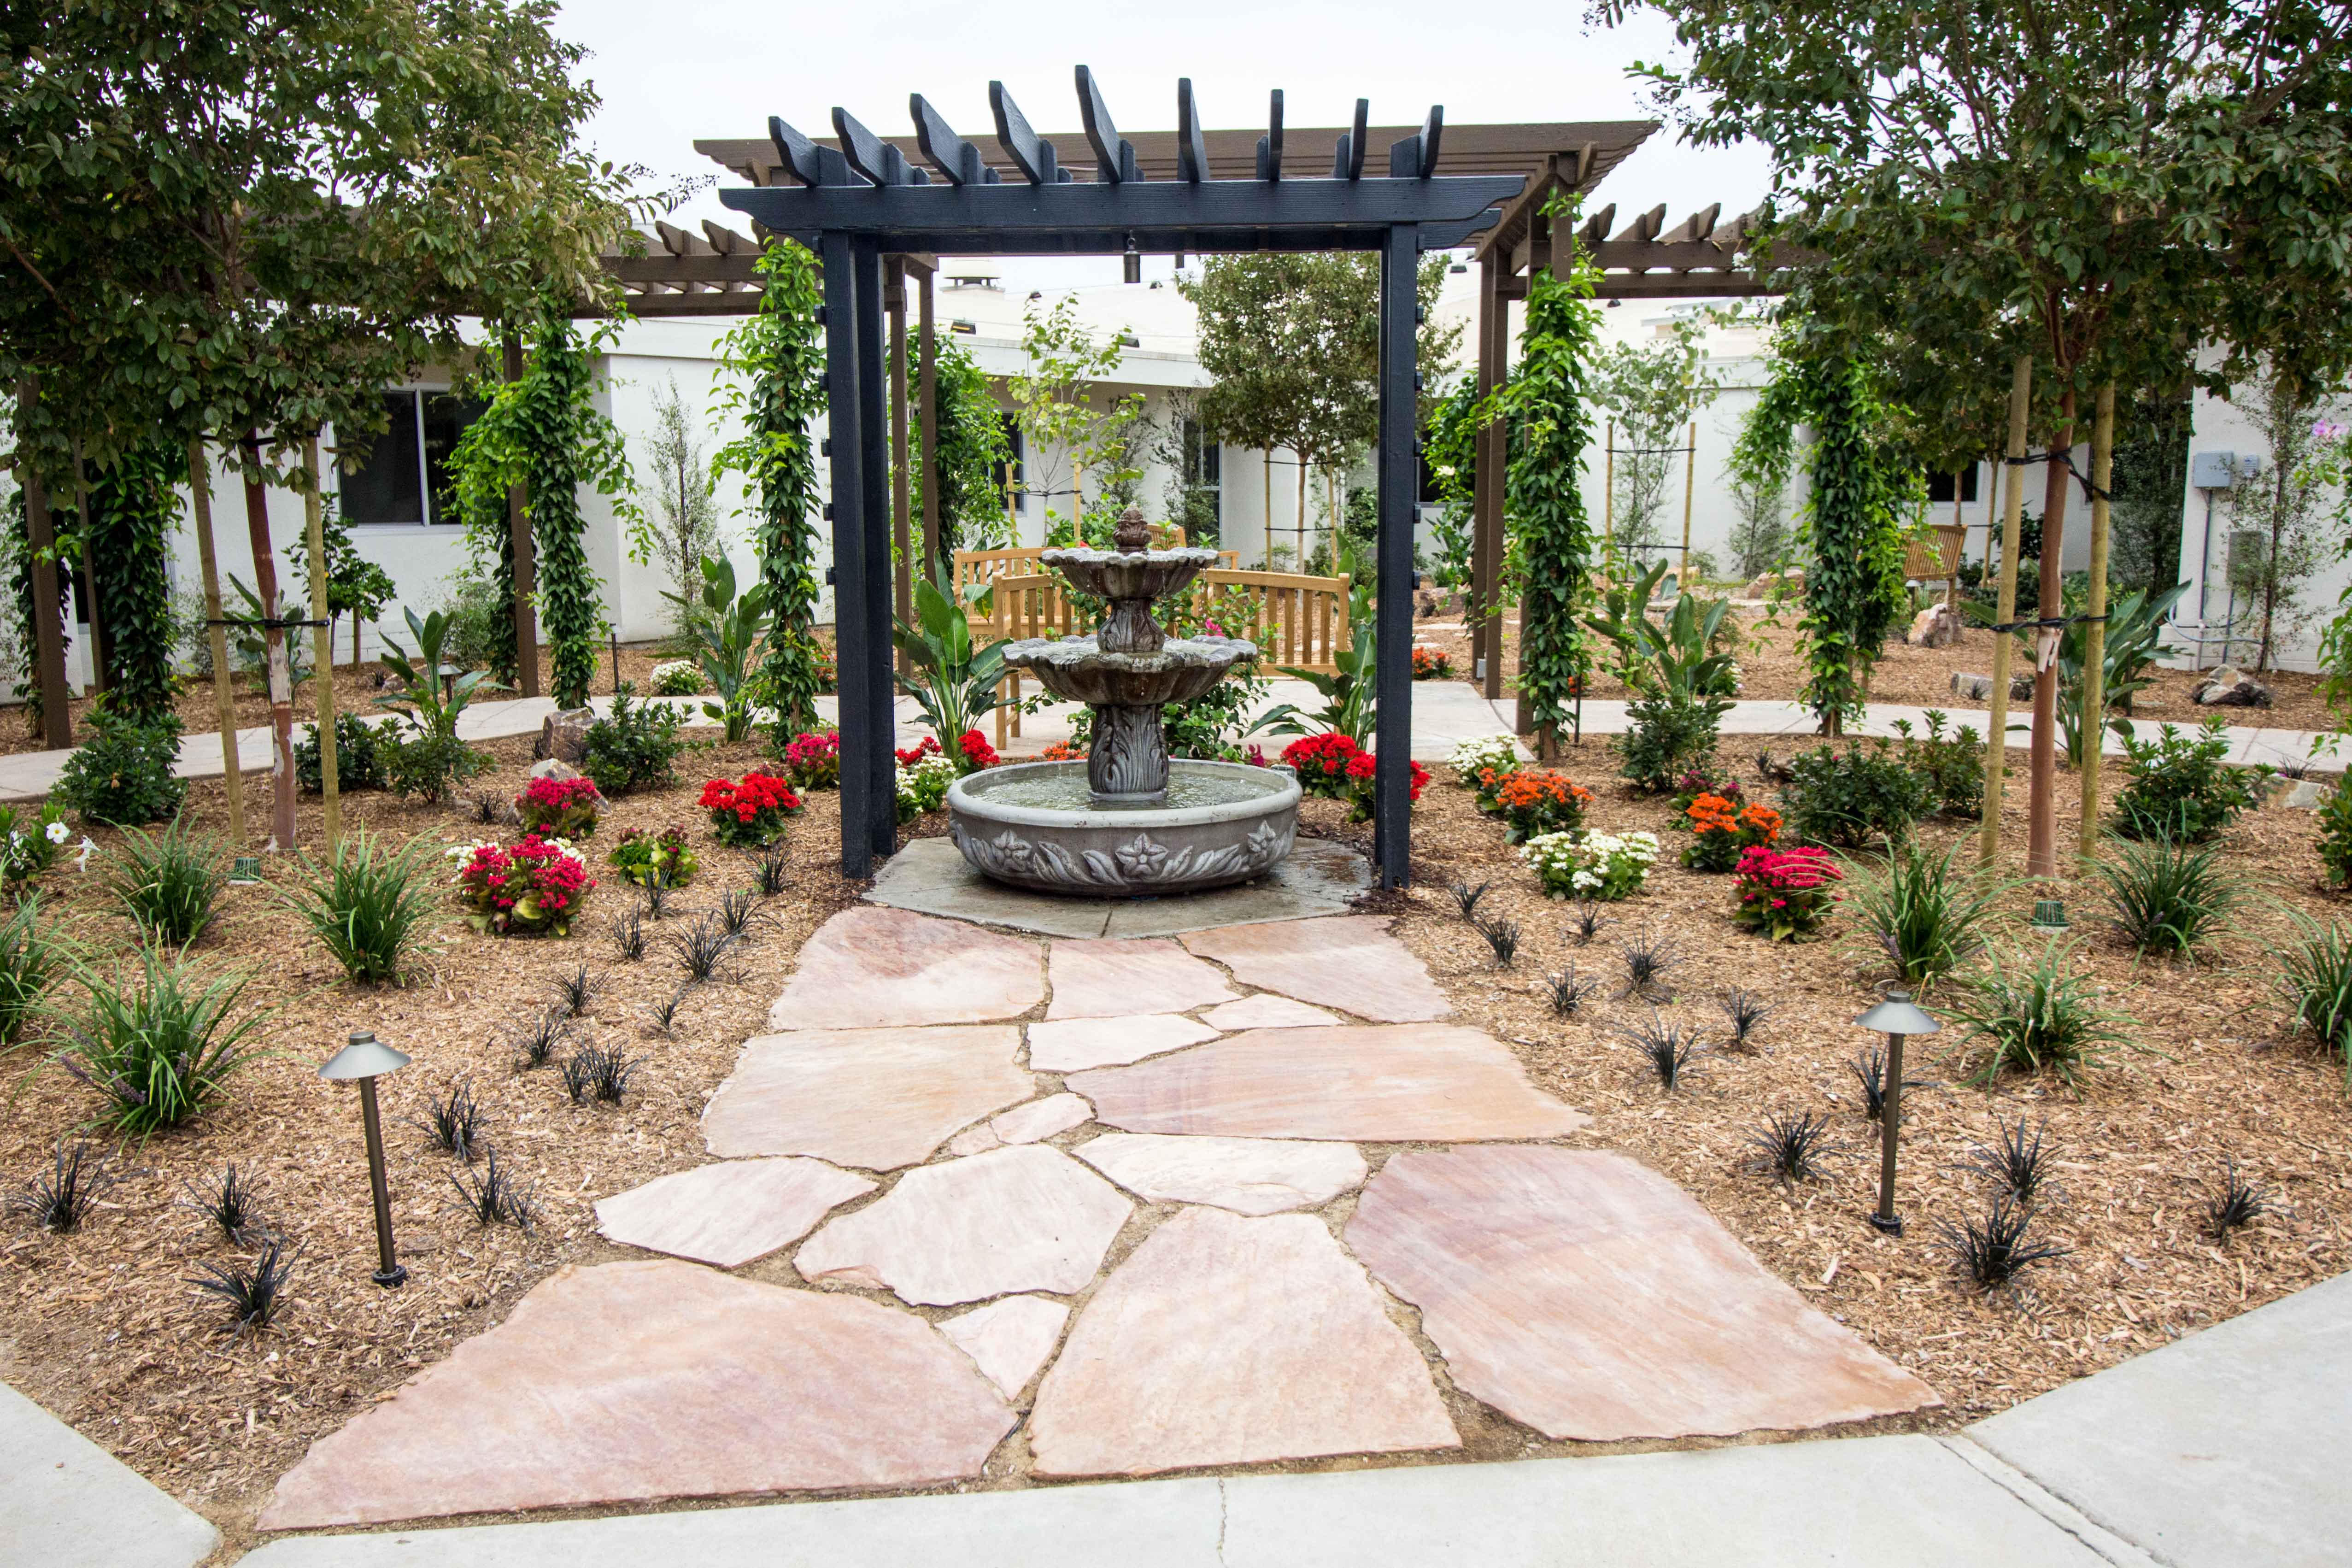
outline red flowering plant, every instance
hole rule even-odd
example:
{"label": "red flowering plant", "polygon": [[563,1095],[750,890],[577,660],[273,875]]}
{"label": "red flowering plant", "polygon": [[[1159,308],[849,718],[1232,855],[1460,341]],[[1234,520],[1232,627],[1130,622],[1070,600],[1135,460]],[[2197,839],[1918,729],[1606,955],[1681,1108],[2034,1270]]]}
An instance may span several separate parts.
{"label": "red flowering plant", "polygon": [[1769,807],[1754,804],[1736,808],[1733,801],[1713,794],[1702,794],[1696,798],[1683,816],[1694,834],[1694,842],[1681,852],[1682,865],[1697,871],[1717,874],[1734,871],[1746,849],[1775,844],[1782,826],[1780,814]]}
{"label": "red flowering plant", "polygon": [[[1352,738],[1337,731],[1327,731],[1296,740],[1285,747],[1280,761],[1296,771],[1304,795],[1329,798],[1345,798],[1351,802],[1350,822],[1371,819],[1376,754],[1360,747]],[[1430,776],[1418,762],[1411,763],[1410,799],[1417,804]]]}
{"label": "red flowering plant", "polygon": [[1086,761],[1088,757],[1087,750],[1066,742],[1055,742],[1046,747],[1039,755],[1040,761]]}
{"label": "red flowering plant", "polygon": [[926,757],[942,754],[941,747],[935,737],[927,735],[913,748],[895,749],[894,753],[898,766],[911,767]]}
{"label": "red flowering plant", "polygon": [[1734,918],[1738,923],[1774,941],[1805,940],[1819,933],[1842,899],[1833,889],[1843,876],[1827,850],[1811,846],[1782,850],[1760,846],[1742,851],[1736,868]]}
{"label": "red flowering plant", "polygon": [[716,778],[705,784],[698,804],[709,812],[715,836],[724,844],[740,848],[759,848],[770,846],[783,835],[788,818],[803,810],[803,802],[782,777],[754,771],[735,781]]}
{"label": "red flowering plant", "polygon": [[449,852],[459,867],[455,879],[473,929],[501,934],[549,934],[566,937],[589,892],[597,886],[583,856],[568,843],[530,832],[511,847],[491,841],[457,847]]}
{"label": "red flowering plant", "polygon": [[963,773],[969,773],[997,765],[1001,758],[980,730],[975,729],[964,731],[958,742]]}
{"label": "red flowering plant", "polygon": [[840,777],[840,742],[838,731],[830,730],[820,732],[800,732],[783,748],[782,760],[788,781],[800,789],[838,788]]}
{"label": "red flowering plant", "polygon": [[1495,793],[1497,812],[1507,820],[1506,843],[1518,844],[1543,833],[1580,830],[1594,796],[1563,773],[1544,768],[1520,767],[1501,781]]}
{"label": "red flowering plant", "polygon": [[599,816],[608,804],[593,781],[583,776],[565,779],[533,778],[514,803],[523,826],[546,839],[593,836]]}

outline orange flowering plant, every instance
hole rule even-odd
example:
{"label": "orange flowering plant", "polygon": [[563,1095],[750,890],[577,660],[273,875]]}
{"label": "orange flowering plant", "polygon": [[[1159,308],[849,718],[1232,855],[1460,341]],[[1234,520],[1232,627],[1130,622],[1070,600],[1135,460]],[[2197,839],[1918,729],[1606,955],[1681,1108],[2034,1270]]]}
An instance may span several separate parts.
{"label": "orange flowering plant", "polygon": [[1580,831],[1594,796],[1562,773],[1548,769],[1521,767],[1499,781],[1495,789],[1496,810],[1507,821],[1506,843],[1519,844],[1543,833]]}
{"label": "orange flowering plant", "polygon": [[1700,793],[1684,813],[1694,836],[1692,844],[1682,851],[1682,865],[1696,871],[1720,874],[1733,872],[1746,849],[1772,846],[1777,840],[1782,823],[1779,813],[1759,803],[1739,806],[1726,796]]}

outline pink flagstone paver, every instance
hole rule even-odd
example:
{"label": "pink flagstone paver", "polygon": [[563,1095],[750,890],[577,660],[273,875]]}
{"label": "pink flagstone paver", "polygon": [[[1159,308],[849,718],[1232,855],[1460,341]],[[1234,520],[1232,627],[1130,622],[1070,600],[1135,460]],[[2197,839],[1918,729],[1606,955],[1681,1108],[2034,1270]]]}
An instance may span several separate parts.
{"label": "pink flagstone paver", "polygon": [[662,1177],[599,1202],[595,1206],[600,1231],[615,1242],[729,1268],[737,1267],[801,1238],[833,1207],[874,1190],[877,1184],[814,1159],[789,1157],[718,1163]]}
{"label": "pink flagstone paver", "polygon": [[1026,1026],[1030,1066],[1039,1071],[1067,1072],[1110,1065],[1123,1065],[1149,1056],[1214,1039],[1219,1030],[1172,1014],[1111,1018],[1039,1022]]}
{"label": "pink flagstone paver", "polygon": [[1063,1092],[1015,1108],[994,1118],[990,1126],[1000,1142],[1006,1144],[1035,1143],[1090,1121],[1093,1109],[1081,1096]]}
{"label": "pink flagstone paver", "polygon": [[1363,1192],[1345,1232],[1348,1245],[1385,1286],[1416,1306],[1457,1387],[1558,1439],[1608,1440],[1807,1428],[1939,1404],[1935,1393],[1805,1303],[1792,1289],[1759,1265],[1696,1201],[1666,1179],[1618,1154],[1535,1146],[1397,1153]]}
{"label": "pink flagstone paver", "polygon": [[503,1324],[470,1340],[311,1449],[279,1482],[258,1527],[274,1531],[498,1511],[820,1489],[919,1486],[975,1476],[1016,1418],[971,1362],[913,1314],[853,1297],[761,1284],[688,1263],[661,1259],[559,1269],[523,1298]]}
{"label": "pink flagstone paver", "polygon": [[1019,1016],[1044,997],[1042,951],[1037,942],[992,932],[969,923],[887,908],[862,907],[840,912],[824,922],[800,949],[793,976],[772,1009],[769,1026],[776,1031],[972,1023]]}
{"label": "pink flagstone paver", "polygon": [[941,1321],[937,1327],[950,1341],[964,1351],[1009,1399],[1017,1395],[1052,1352],[1068,1316],[1068,1308],[1035,1296],[1013,1296]]}
{"label": "pink flagstone paver", "polygon": [[1150,1201],[1206,1204],[1257,1216],[1320,1205],[1365,1181],[1368,1166],[1356,1149],[1345,1143],[1238,1138],[1111,1133],[1093,1139],[1072,1152],[1124,1188]]}
{"label": "pink flagstone paver", "polygon": [[1237,925],[1186,934],[1181,940],[1193,953],[1217,961],[1247,984],[1376,1021],[1402,1023],[1440,1018],[1451,1011],[1450,1002],[1430,978],[1422,961],[1388,931],[1387,919],[1369,916],[1339,916],[1300,921]]}
{"label": "pink flagstone paver", "polygon": [[946,1306],[1020,1291],[1075,1292],[1092,1281],[1106,1251],[1133,1210],[1130,1202],[1095,1173],[1050,1146],[1026,1143],[916,1169],[876,1203],[822,1226],[800,1249],[793,1261],[803,1276],[814,1281],[830,1279],[889,1289],[911,1303]]}
{"label": "pink flagstone paver", "polygon": [[1270,992],[1265,992],[1214,1007],[1202,1014],[1202,1020],[1219,1031],[1232,1032],[1255,1028],[1309,1026],[1337,1023],[1340,1020],[1328,1012]]}
{"label": "pink flagstone paver", "polygon": [[1089,1018],[1139,1014],[1181,1013],[1237,996],[1220,972],[1166,938],[1057,940],[1052,943],[1048,970],[1053,994],[1046,1016],[1049,1019]]}
{"label": "pink flagstone paver", "polygon": [[1128,1131],[1365,1142],[1538,1139],[1574,1132],[1591,1119],[1532,1086],[1509,1049],[1476,1029],[1449,1024],[1389,1026],[1348,1026],[1253,1031],[1129,1066],[1073,1074],[1065,1082],[1094,1103],[1098,1121]]}
{"label": "pink flagstone paver", "polygon": [[1053,1476],[1131,1475],[1192,1467],[1458,1447],[1460,1441],[1420,1354],[1384,1313],[1380,1295],[1320,1221],[1307,1215],[1248,1219],[1210,1207],[1183,1210],[1146,1237],[1087,1302],[1039,1389],[1029,1426],[1035,1471]]}
{"label": "pink flagstone paver", "polygon": [[958,1133],[946,1143],[945,1152],[950,1157],[961,1158],[1000,1147],[1003,1143],[989,1122],[980,1122]]}
{"label": "pink flagstone paver", "polygon": [[803,1154],[866,1169],[885,1170],[921,1162],[961,1127],[1033,1097],[1036,1080],[1013,1062],[1021,1032],[1016,1025],[799,1032],[752,1038],[703,1112],[706,1144],[717,1156]]}

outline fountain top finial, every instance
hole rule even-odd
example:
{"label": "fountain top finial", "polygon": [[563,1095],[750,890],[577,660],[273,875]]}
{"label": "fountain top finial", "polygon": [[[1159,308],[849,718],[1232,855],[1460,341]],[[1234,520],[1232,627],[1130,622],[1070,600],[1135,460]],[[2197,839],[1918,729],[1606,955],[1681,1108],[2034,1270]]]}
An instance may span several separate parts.
{"label": "fountain top finial", "polygon": [[1131,505],[1122,514],[1116,526],[1113,536],[1116,547],[1122,552],[1135,552],[1146,550],[1150,543],[1150,527],[1138,507]]}

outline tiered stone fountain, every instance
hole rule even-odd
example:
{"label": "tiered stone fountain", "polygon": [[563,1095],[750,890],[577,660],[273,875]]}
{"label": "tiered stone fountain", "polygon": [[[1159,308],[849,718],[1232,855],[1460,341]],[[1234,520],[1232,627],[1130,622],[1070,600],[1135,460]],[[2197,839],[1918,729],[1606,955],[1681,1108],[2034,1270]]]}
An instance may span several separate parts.
{"label": "tiered stone fountain", "polygon": [[1117,527],[1114,550],[1074,549],[1045,552],[1041,559],[1081,590],[1109,601],[1109,610],[1096,636],[1015,641],[1005,649],[1006,665],[1028,670],[1053,695],[1089,705],[1095,719],[1087,760],[1007,764],[959,779],[947,795],[952,837],[970,864],[992,879],[1048,892],[1094,896],[1180,893],[1231,884],[1262,875],[1290,853],[1295,837],[1300,789],[1288,770],[1168,757],[1161,705],[1196,700],[1215,686],[1235,664],[1257,658],[1253,642],[1223,637],[1170,639],[1150,613],[1152,602],[1181,588],[1219,558],[1213,549],[1149,550],[1148,528],[1131,507]]}

